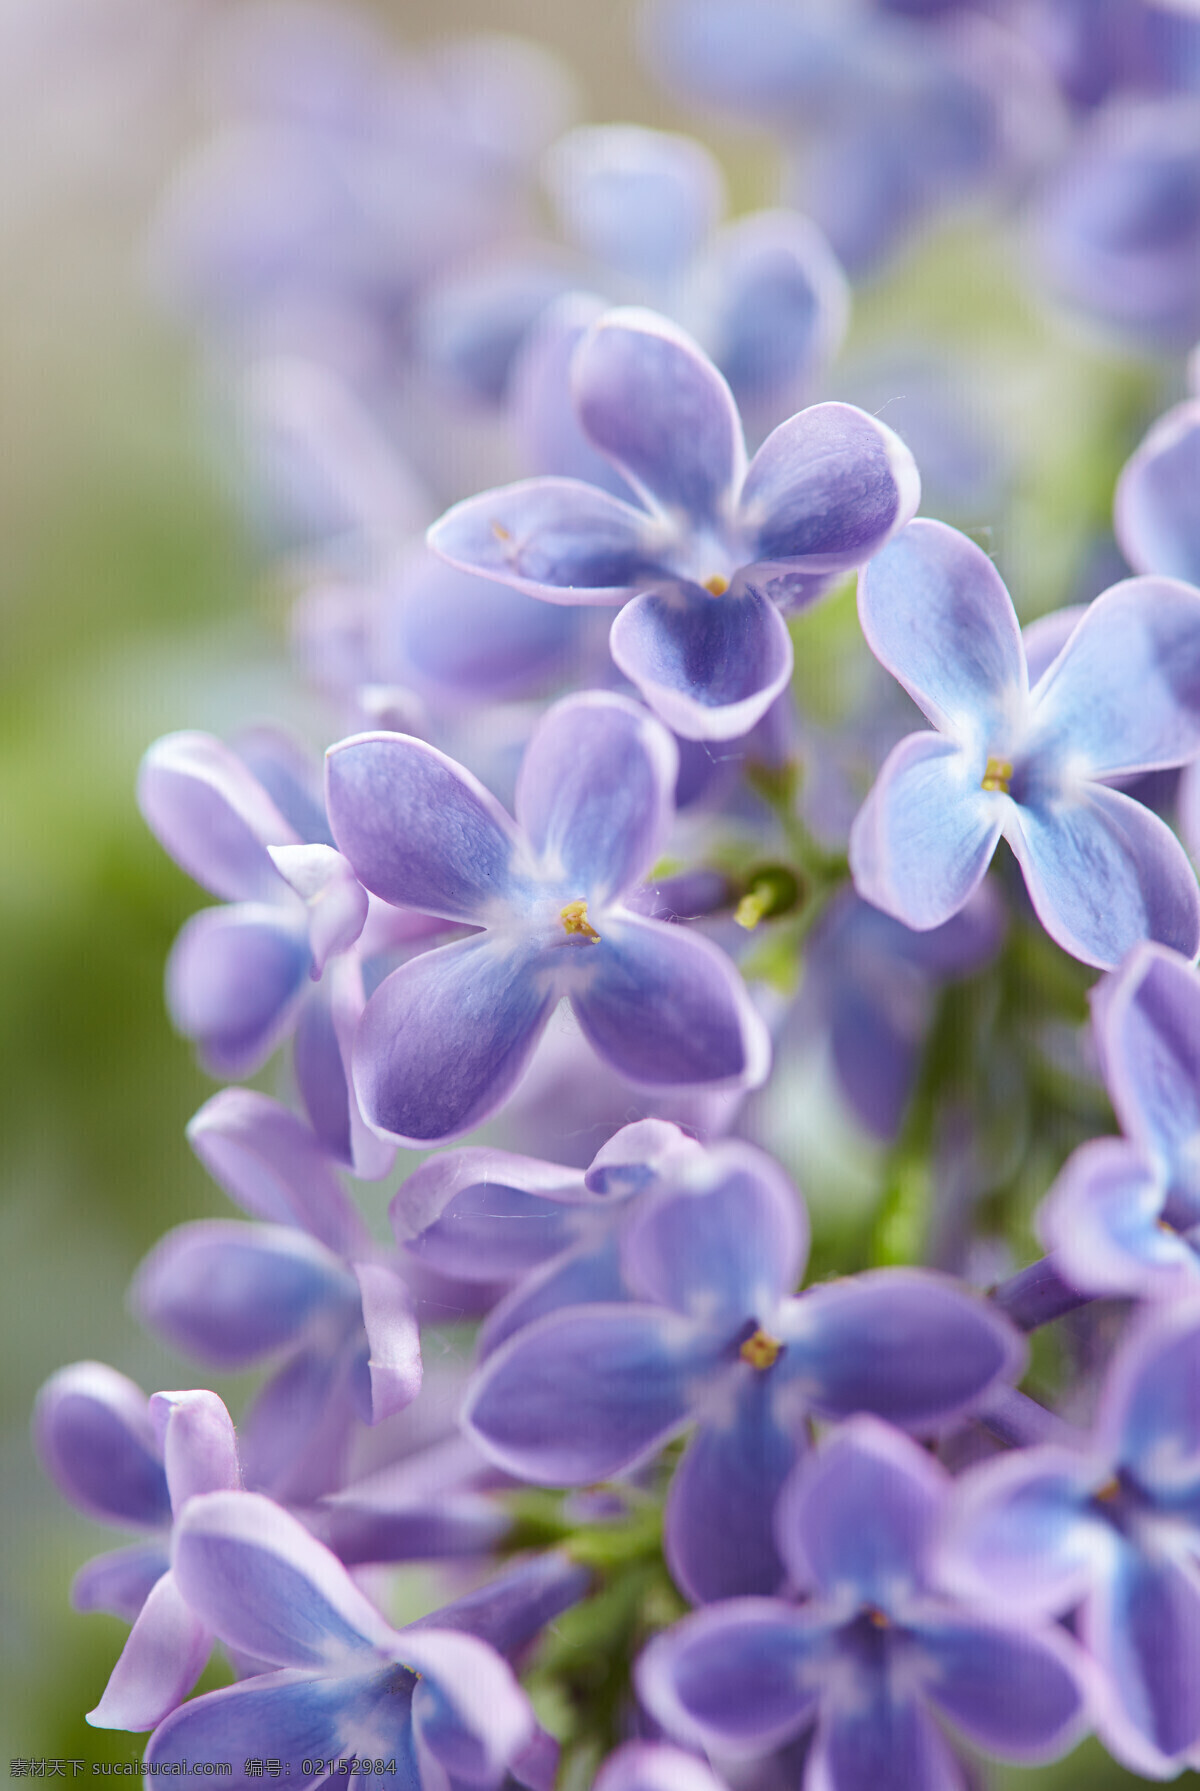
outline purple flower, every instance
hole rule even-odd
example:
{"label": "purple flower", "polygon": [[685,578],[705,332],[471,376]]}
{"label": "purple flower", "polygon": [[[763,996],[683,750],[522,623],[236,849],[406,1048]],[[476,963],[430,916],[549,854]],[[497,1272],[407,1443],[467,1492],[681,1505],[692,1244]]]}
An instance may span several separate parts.
{"label": "purple flower", "polygon": [[1185,762],[1200,751],[1200,592],[1168,578],[1126,580],[1095,600],[1031,690],[1026,653],[1010,598],[989,558],[965,537],[935,521],[914,522],[865,572],[860,585],[859,614],[870,646],[939,730],[909,735],[891,753],[851,832],[850,856],[857,889],[868,900],[918,931],[940,926],[960,909],[981,881],[1002,834],[1019,860],[1037,917],[1057,943],[1086,963],[1112,968],[1136,942],[1149,937],[1192,955],[1200,943],[1200,896],[1187,857],[1164,822],[1104,780]]}
{"label": "purple flower", "polygon": [[722,1783],[701,1758],[664,1743],[652,1742],[631,1742],[621,1747],[608,1757],[594,1781],[594,1791],[723,1791]]}
{"label": "purple flower", "polygon": [[804,1417],[811,1411],[827,1417],[872,1410],[918,1432],[939,1428],[1020,1367],[1021,1343],[1007,1322],[946,1278],[920,1271],[884,1271],[843,1279],[790,1298],[807,1252],[807,1220],[795,1190],[772,1160],[749,1145],[729,1140],[674,1166],[665,1187],[647,1193],[620,1229],[620,1271],[633,1300],[581,1304],[550,1314],[514,1334],[489,1357],[468,1396],[463,1419],[489,1455],[508,1471],[538,1482],[568,1486],[607,1478],[644,1459],[690,1423],[700,1427],[674,1475],[667,1507],[666,1553],[675,1578],[695,1600],[777,1589],[784,1573],[770,1529],[774,1497],[805,1445]]}
{"label": "purple flower", "polygon": [[1193,398],[1172,408],[1156,422],[1120,473],[1114,500],[1114,528],[1119,546],[1135,572],[1160,573],[1200,585],[1200,523],[1195,496],[1200,479],[1200,399]]}
{"label": "purple flower", "polygon": [[418,1145],[461,1135],[496,1109],[518,1081],[555,1006],[565,994],[594,1049],[631,1080],[662,1085],[759,1082],[768,1069],[767,1035],[734,968],[717,948],[692,931],[635,915],[626,899],[650,870],[669,822],[677,756],[669,734],[633,703],[617,696],[589,693],[560,702],[545,715],[529,744],[518,780],[515,805],[521,831],[472,774],[421,741],[401,735],[361,735],[331,749],[328,762],[330,812],[335,835],[359,878],[381,899],[480,928],[480,933],[412,959],[383,983],[366,1006],[355,1047],[355,1083],[362,1110],[374,1127]]}
{"label": "purple flower", "polygon": [[212,1629],[189,1608],[177,1585],[168,1554],[173,1529],[194,1496],[240,1488],[241,1478],[234,1428],[220,1399],[209,1391],[164,1392],[147,1399],[132,1382],[101,1363],[83,1362],[60,1370],[41,1388],[34,1411],[34,1435],[44,1467],[71,1502],[102,1520],[147,1529],[155,1540],[92,1560],[77,1577],[71,1595],[78,1609],[111,1609],[134,1625],[98,1706],[86,1717],[96,1728],[150,1729],[179,1704],[198,1678],[211,1652]]}
{"label": "purple flower", "polygon": [[778,426],[747,467],[740,422],[730,391],[718,372],[685,333],[650,312],[620,309],[603,316],[585,336],[572,361],[571,378],[579,420],[590,442],[615,465],[644,502],[640,509],[582,481],[560,478],[532,479],[458,504],[430,530],[430,545],[452,562],[553,602],[624,604],[609,637],[615,663],[674,731],[690,739],[727,739],[744,735],[760,719],[791,676],[792,646],[779,609],[809,601],[836,576],[869,559],[914,512],[920,492],[916,466],[900,440],[874,418],[843,404],[816,405]]}
{"label": "purple flower", "polygon": [[1019,1451],[970,1470],[962,1478],[947,1541],[946,1569],[963,1592],[1014,1613],[1060,1613],[1079,1607],[1074,1630],[1106,1671],[1107,1687],[1095,1713],[1099,1732],[1107,1748],[1134,1771],[1161,1779],[1200,1757],[1200,1598],[1195,1565],[1200,1554],[1200,1434],[1196,1388],[1200,1381],[1200,1305],[1189,1299],[1153,1309],[1136,1321],[1113,1358],[1100,1400],[1094,1434],[1079,1449],[1047,1445]]}
{"label": "purple flower", "polygon": [[1086,1727],[1085,1664],[1069,1637],[1049,1624],[1000,1619],[966,1608],[944,1593],[935,1574],[935,1549],[952,1485],[946,1472],[915,1443],[872,1418],[851,1419],[796,1471],[779,1500],[776,1535],[794,1589],[807,1597],[799,1606],[772,1599],[737,1599],[697,1613],[656,1639],[638,1663],[640,1696],[669,1733],[693,1745],[743,1759],[766,1754],[807,1729],[815,1729],[803,1776],[804,1791],[912,1791],[915,1786],[961,1791],[965,1781],[935,1717],[986,1753],[1027,1762],[1053,1758],[1073,1745]]}
{"label": "purple flower", "polygon": [[269,1669],[238,1685],[203,1696],[180,1708],[155,1731],[147,1748],[146,1763],[160,1766],[183,1759],[233,1759],[235,1787],[252,1784],[242,1764],[249,1756],[277,1756],[298,1768],[302,1758],[360,1756],[396,1759],[397,1782],[425,1791],[458,1784],[494,1791],[535,1734],[531,1709],[508,1667],[492,1647],[470,1635],[427,1626],[394,1631],[361,1593],[339,1561],[285,1511],[256,1493],[219,1493],[191,1502],[177,1526],[172,1559],[174,1577],[192,1609],[228,1646],[259,1658]]}

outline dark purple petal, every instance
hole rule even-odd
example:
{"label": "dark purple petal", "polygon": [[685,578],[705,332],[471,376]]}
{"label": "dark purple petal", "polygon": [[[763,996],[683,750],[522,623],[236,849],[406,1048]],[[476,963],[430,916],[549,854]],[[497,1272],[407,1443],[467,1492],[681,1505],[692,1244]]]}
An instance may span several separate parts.
{"label": "dark purple petal", "polygon": [[1128,796],[1099,784],[1081,784],[1077,800],[1057,799],[1011,805],[1004,832],[1023,871],[1032,904],[1048,934],[1071,955],[1098,968],[1112,968],[1138,943],[1149,938],[1192,957],[1200,945],[1200,899],[1195,874],[1181,845],[1164,821]]}
{"label": "dark purple petal", "polygon": [[893,1692],[889,1674],[856,1661],[845,1662],[846,1675],[856,1674],[841,1697],[831,1699],[823,1707],[807,1772],[811,1783],[833,1791],[856,1791],[865,1786],[881,1791],[967,1791],[965,1775],[937,1727],[912,1692]]}
{"label": "dark purple petal", "polygon": [[933,1620],[920,1625],[921,1649],[935,1665],[925,1691],[930,1701],[973,1745],[1006,1759],[1032,1763],[1057,1757],[1081,1738],[1089,1714],[1084,1682],[1085,1661],[1077,1647],[1059,1629],[1048,1626],[1039,1632],[1003,1627],[990,1621]]}
{"label": "dark purple petal", "polygon": [[679,514],[702,529],[718,526],[730,513],[743,477],[745,450],[736,405],[722,376],[687,334],[654,312],[628,307],[609,312],[597,322],[579,346],[572,364],[571,383],[580,420],[587,436],[649,500],[676,525]]}
{"label": "dark purple petal", "polygon": [[593,1573],[578,1563],[563,1549],[518,1558],[493,1577],[416,1622],[412,1627],[423,1632],[429,1629],[467,1634],[485,1642],[508,1660],[520,1655],[547,1625],[586,1596],[593,1588]]}
{"label": "dark purple petal", "polygon": [[170,1522],[170,1503],[165,1473],[155,1441],[146,1395],[127,1377],[99,1362],[82,1362],[58,1370],[39,1391],[33,1412],[33,1436],[41,1464],[62,1493],[74,1504],[99,1521],[153,1529]]}
{"label": "dark purple petal", "polygon": [[152,1729],[184,1700],[202,1671],[212,1646],[212,1633],[190,1609],[179,1592],[173,1573],[167,1572],[151,1588],[98,1704],[85,1719],[94,1727],[127,1730]]}
{"label": "dark purple petal", "polygon": [[511,889],[515,835],[512,822],[496,800],[472,774],[433,747],[410,736],[381,733],[360,735],[331,748],[327,757],[329,815],[339,846],[366,887],[392,905],[406,906],[450,920],[474,922]]}
{"label": "dark purple petal", "polygon": [[862,564],[878,553],[890,536],[910,522],[919,502],[921,481],[911,454],[897,435],[877,419],[849,404],[823,403],[804,410],[775,429],[755,455],[746,477],[738,516],[748,544],[747,559],[766,562],[786,561],[809,573],[840,573]]}
{"label": "dark purple petal", "polygon": [[[293,1045],[293,1068],[300,1098],[322,1148],[335,1163],[346,1167],[363,1180],[377,1180],[389,1172],[395,1158],[395,1146],[368,1129],[352,1086],[351,1063],[354,1039],[365,1004],[362,958],[395,949],[396,939],[381,939],[376,947],[363,941],[357,951],[336,959],[304,1005]],[[415,918],[409,911],[390,908],[375,899],[376,914],[392,918],[400,935]],[[443,928],[437,920],[418,922],[431,930]],[[407,950],[410,940],[401,938],[400,949]]]}
{"label": "dark purple petal", "polygon": [[647,877],[658,855],[673,816],[673,793],[678,770],[678,752],[669,734],[632,701],[602,691],[564,698],[543,716],[529,743],[517,781],[514,810],[548,876],[600,906]]}
{"label": "dark purple petal", "polygon": [[[486,1218],[490,1199],[503,1203],[509,1194],[525,1195],[529,1203],[515,1209],[525,1215],[541,1214],[552,1227],[552,1248],[558,1248],[561,1234],[553,1226],[564,1217],[556,1207],[586,1203],[587,1196],[579,1170],[510,1152],[480,1147],[465,1147],[428,1158],[402,1181],[388,1208],[393,1231],[400,1245],[411,1244],[433,1231],[448,1213],[462,1214],[467,1229]],[[528,1254],[518,1245],[520,1267],[543,1260],[548,1252],[536,1247]],[[486,1249],[502,1245],[502,1238],[488,1236]],[[474,1248],[467,1250],[464,1261],[475,1264]],[[471,1267],[448,1272],[471,1274]]]}
{"label": "dark purple petal", "polygon": [[677,733],[688,739],[717,740],[741,738],[759,721],[787,683],[793,669],[792,639],[776,607],[758,592],[735,585],[733,591],[715,597],[692,583],[671,583],[636,596],[615,618],[609,640],[613,659],[654,711]]}
{"label": "dark purple petal", "polygon": [[207,1101],[188,1124],[187,1137],[198,1157],[233,1200],[256,1218],[299,1227],[340,1255],[361,1246],[367,1236],[359,1215],[345,1194],[312,1130],[280,1103],[254,1090],[226,1089]]}
{"label": "dark purple petal", "polygon": [[[1119,1551],[1115,1567],[1084,1606],[1080,1624],[1081,1638],[1106,1669],[1110,1679],[1109,1697],[1116,1698],[1117,1737],[1124,1723],[1161,1758],[1156,1776],[1174,1776],[1186,1755],[1200,1743],[1200,1589],[1194,1565],[1171,1559],[1169,1554],[1125,1545]],[[1116,1737],[1106,1733],[1108,1713],[1102,1704],[1099,1713],[1102,1738],[1111,1746]],[[1148,1763],[1132,1759],[1136,1771],[1154,1770]],[[1118,1757],[1130,1758],[1125,1748],[1117,1746]]]}
{"label": "dark purple petal", "polygon": [[604,934],[589,956],[587,982],[568,991],[584,1035],[603,1058],[628,1079],[653,1087],[735,1080],[745,1086],[756,1086],[767,1076],[770,1052],[766,1031],[733,964],[707,938],[682,928],[611,911],[603,920]]}
{"label": "dark purple petal", "polygon": [[577,479],[546,476],[482,494],[453,506],[428,532],[428,545],[452,564],[555,603],[620,603],[637,579],[660,568],[665,542],[659,543],[652,519],[629,504]]}
{"label": "dark purple petal", "polygon": [[293,845],[300,837],[283,817],[256,778],[227,746],[207,734],[188,732],[166,736],[151,747],[143,759],[138,778],[138,801],[146,820],[169,854],[202,886],[228,901],[271,900],[279,892],[280,880],[267,851],[268,845]]}
{"label": "dark purple petal", "polygon": [[134,1545],[97,1556],[83,1566],[76,1575],[71,1585],[71,1603],[73,1608],[81,1611],[101,1610],[119,1617],[132,1625],[151,1588],[169,1568],[168,1539],[165,1531],[161,1542]]}
{"label": "dark purple petal", "polygon": [[1200,481],[1200,400],[1194,398],[1171,409],[1156,422],[1120,474],[1114,500],[1114,530],[1123,553],[1136,572],[1164,574],[1194,584],[1200,583],[1200,520],[1196,515],[1195,492]]}
{"label": "dark purple petal", "polygon": [[[263,1781],[248,1764],[270,1758],[292,1762],[294,1774],[304,1759],[337,1759],[356,1752],[360,1744],[357,1734],[365,1718],[374,1719],[395,1707],[394,1739],[383,1730],[387,1755],[397,1754],[398,1777],[388,1780],[394,1791],[420,1791],[420,1779],[409,1741],[410,1695],[368,1698],[371,1681],[362,1675],[339,1680],[314,1678],[311,1671],[286,1670],[261,1674],[186,1703],[158,1728],[147,1746],[146,1763],[162,1767],[180,1762],[230,1760],[234,1771],[221,1782],[234,1791],[262,1791]],[[377,1669],[374,1690],[382,1693]]]}
{"label": "dark purple petal", "polygon": [[308,987],[312,959],[302,919],[287,909],[240,903],[234,907],[202,910],[187,922],[176,939],[166,968],[166,1002],[175,1027],[198,1045],[205,1068],[220,1076],[246,1076],[261,1066],[289,1030],[295,1018],[296,1004]]}
{"label": "dark purple petal", "polygon": [[946,1277],[919,1270],[876,1270],[813,1287],[784,1308],[780,1321],[788,1346],[775,1372],[800,1377],[816,1409],[834,1417],[869,1412],[912,1431],[939,1427],[978,1403],[997,1380],[1018,1378],[1027,1351],[1022,1337],[999,1313]]}
{"label": "dark purple petal", "polygon": [[641,1306],[583,1306],[544,1319],[514,1335],[488,1359],[467,1396],[463,1422],[491,1459],[520,1477],[548,1484],[582,1484],[614,1475],[665,1442],[689,1417],[693,1383],[716,1364],[707,1332],[677,1315]]}
{"label": "dark purple petal", "polygon": [[409,1405],[420,1392],[422,1381],[422,1361],[418,1327],[407,1286],[396,1271],[383,1262],[359,1262],[352,1265],[359,1286],[368,1350],[367,1366],[370,1382],[371,1405],[370,1422],[376,1423]]}
{"label": "dark purple petal", "polygon": [[501,1104],[519,1080],[560,993],[551,980],[534,972],[535,947],[516,947],[504,936],[466,939],[418,956],[386,979],[366,1006],[355,1047],[353,1080],[367,1122],[415,1147],[450,1139],[472,1128]]}
{"label": "dark purple petal", "polygon": [[[524,1275],[569,1248],[575,1239],[578,1225],[571,1207],[496,1180],[480,1180],[467,1185],[449,1201],[441,1215],[416,1236],[400,1236],[408,1253],[442,1273],[488,1284],[507,1282]],[[403,1184],[396,1200],[404,1198],[408,1184]],[[393,1224],[401,1234],[393,1201]],[[437,1168],[436,1160],[422,1167]]]}
{"label": "dark purple petal", "polygon": [[306,1505],[343,1483],[351,1434],[356,1420],[370,1419],[370,1387],[361,1328],[330,1337],[318,1332],[314,1341],[299,1348],[261,1389],[241,1423],[240,1446],[246,1484],[284,1502]]}

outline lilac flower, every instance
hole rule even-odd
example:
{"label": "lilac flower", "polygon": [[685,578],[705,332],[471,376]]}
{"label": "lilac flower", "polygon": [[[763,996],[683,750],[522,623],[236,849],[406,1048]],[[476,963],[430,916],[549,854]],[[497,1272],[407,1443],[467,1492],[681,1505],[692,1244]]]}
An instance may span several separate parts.
{"label": "lilac flower", "polygon": [[666,1554],[675,1578],[695,1600],[777,1589],[784,1573],[770,1532],[774,1497],[805,1445],[804,1416],[874,1411],[918,1432],[937,1428],[981,1399],[990,1387],[1019,1368],[1022,1345],[1006,1321],[946,1278],[920,1271],[884,1271],[851,1277],[790,1297],[807,1252],[807,1220],[794,1189],[771,1159],[744,1143],[726,1142],[675,1166],[665,1188],[649,1191],[620,1229],[620,1272],[633,1300],[575,1305],[518,1330],[488,1358],[467,1398],[463,1421],[489,1455],[508,1471],[538,1482],[568,1486],[606,1478],[644,1459],[692,1422],[700,1427],[674,1475],[667,1507]]}
{"label": "lilac flower", "polygon": [[653,1742],[631,1742],[619,1748],[608,1757],[594,1781],[594,1791],[723,1791],[722,1783],[700,1757],[663,1743]]}
{"label": "lilac flower", "polygon": [[409,1404],[421,1387],[421,1354],[410,1294],[397,1264],[376,1251],[310,1128],[280,1105],[257,1092],[229,1089],[214,1097],[192,1120],[188,1134],[198,1154],[237,1204],[265,1223],[207,1220],[175,1227],[156,1246],[138,1269],[129,1298],[141,1322],[180,1351],[226,1370],[271,1361],[275,1370],[247,1420],[243,1449],[248,1480],[280,1497],[304,1500],[329,1490],[340,1478],[354,1418],[372,1424]]}
{"label": "lilac flower", "polygon": [[866,899],[919,931],[939,926],[959,910],[982,879],[1002,833],[1020,863],[1035,912],[1055,942],[1086,963],[1111,968],[1140,939],[1151,938],[1192,955],[1200,943],[1200,897],[1187,857],[1164,822],[1104,780],[1187,761],[1200,750],[1200,592],[1171,579],[1136,578],[1112,587],[1089,607],[1050,666],[1032,684],[1012,602],[990,560],[972,542],[940,523],[915,522],[865,573],[860,586],[859,613],[871,648],[939,730],[910,735],[891,753],[851,832],[850,855],[857,889]]}
{"label": "lilac flower", "polygon": [[422,1144],[462,1134],[498,1107],[519,1079],[554,1007],[565,994],[595,1050],[631,1079],[654,1084],[755,1083],[766,1074],[768,1050],[764,1029],[733,966],[706,940],[684,928],[638,917],[626,901],[657,855],[670,815],[677,756],[669,735],[637,706],[621,697],[592,692],[560,702],[546,714],[529,744],[518,780],[515,805],[522,832],[471,774],[420,740],[398,735],[363,735],[335,746],[329,754],[329,807],[335,834],[360,879],[380,898],[481,928],[481,933],[419,956],[387,978],[367,1004],[355,1048],[355,1082],[362,1110],[373,1125],[400,1139]]}
{"label": "lilac flower", "polygon": [[791,643],[779,610],[809,601],[837,575],[868,560],[916,510],[920,482],[909,451],[884,425],[847,405],[817,405],[778,426],[747,468],[741,426],[728,386],[691,340],[664,319],[636,309],[609,312],[586,334],[571,363],[574,399],[585,434],[635,488],[646,507],[638,508],[584,482],[556,477],[530,480],[459,503],[429,531],[430,545],[452,562],[553,602],[624,604],[609,637],[615,663],[674,731],[690,739],[730,739],[744,734],[762,717],[791,675]]}
{"label": "lilac flower", "polygon": [[251,1785],[242,1763],[250,1756],[276,1756],[298,1767],[302,1758],[364,1756],[395,1759],[398,1782],[419,1791],[442,1791],[448,1783],[495,1789],[534,1735],[533,1712],[507,1666],[493,1649],[473,1636],[433,1627],[393,1630],[352,1582],[343,1566],[290,1515],[258,1494],[220,1493],[191,1502],[178,1524],[172,1559],[174,1576],[192,1610],[229,1646],[267,1662],[268,1669],[236,1686],[195,1698],[166,1719],[149,1740],[146,1764],[221,1758],[234,1760],[234,1786]]}
{"label": "lilac flower", "polygon": [[1160,573],[1200,585],[1200,516],[1195,496],[1200,477],[1200,399],[1193,398],[1172,408],[1156,422],[1120,474],[1114,499],[1114,528],[1119,546],[1135,572]]}
{"label": "lilac flower", "polygon": [[1059,1613],[1079,1607],[1074,1630],[1103,1667],[1108,1684],[1096,1712],[1097,1728],[1108,1750],[1137,1772],[1162,1778],[1200,1757],[1200,1600],[1195,1569],[1200,1550],[1200,1447],[1195,1390],[1200,1372],[1200,1306],[1188,1299],[1153,1308],[1134,1323],[1113,1359],[1101,1396],[1094,1433],[1079,1449],[1048,1445],[1021,1450],[968,1471],[962,1478],[947,1542],[947,1571],[964,1592],[1011,1613]]}
{"label": "lilac flower", "polygon": [[1000,1619],[958,1604],[937,1582],[935,1551],[952,1484],[944,1469],[909,1439],[871,1418],[859,1417],[842,1426],[791,1478],[780,1497],[776,1533],[794,1590],[807,1596],[799,1606],[772,1599],[738,1599],[698,1612],[656,1639],[638,1663],[640,1696],[671,1735],[740,1759],[764,1754],[815,1726],[803,1778],[804,1791],[911,1791],[916,1786],[962,1791],[966,1781],[935,1719],[945,1720],[968,1742],[990,1754],[1027,1762],[1052,1758],[1072,1747],[1086,1726],[1085,1663],[1067,1635],[1049,1624]]}
{"label": "lilac flower", "polygon": [[78,1609],[111,1609],[134,1625],[98,1706],[86,1718],[97,1728],[150,1729],[182,1701],[202,1671],[212,1646],[212,1631],[189,1607],[177,1585],[168,1554],[173,1529],[193,1496],[240,1488],[241,1478],[233,1426],[218,1396],[206,1391],[158,1393],[148,1400],[130,1380],[99,1363],[85,1362],[60,1370],[40,1389],[34,1415],[35,1438],[44,1467],[67,1497],[94,1517],[147,1529],[155,1540],[93,1560],[77,1576],[71,1596]]}

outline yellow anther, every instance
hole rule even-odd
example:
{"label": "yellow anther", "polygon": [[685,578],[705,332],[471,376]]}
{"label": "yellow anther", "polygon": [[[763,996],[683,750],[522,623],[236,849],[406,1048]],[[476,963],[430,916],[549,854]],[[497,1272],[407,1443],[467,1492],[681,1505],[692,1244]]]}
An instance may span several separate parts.
{"label": "yellow anther", "polygon": [[715,574],[704,581],[703,587],[707,592],[715,597],[723,596],[729,590],[729,579],[719,574]]}
{"label": "yellow anther", "polygon": [[741,1344],[739,1353],[742,1359],[758,1370],[766,1370],[773,1366],[780,1354],[783,1346],[781,1342],[759,1328]]}
{"label": "yellow anther", "polygon": [[997,757],[989,757],[987,761],[981,787],[985,791],[1004,793],[1009,793],[1013,770],[1012,761]]}
{"label": "yellow anther", "polygon": [[876,1628],[883,1629],[890,1627],[891,1621],[887,1614],[876,1607],[867,1607],[866,1614],[869,1622]]}
{"label": "yellow anther", "polygon": [[567,934],[581,936],[592,942],[600,942],[600,936],[591,925],[587,916],[587,900],[580,899],[567,904],[561,911],[561,918],[564,930]]}
{"label": "yellow anther", "polygon": [[503,543],[510,542],[513,538],[512,533],[503,524],[496,520],[491,523],[491,529],[493,534],[497,540]]}
{"label": "yellow anther", "polygon": [[772,892],[760,884],[742,897],[737,906],[734,916],[735,923],[746,930],[754,930],[770,909]]}
{"label": "yellow anther", "polygon": [[1102,1502],[1109,1502],[1116,1498],[1121,1490],[1119,1480],[1113,1476],[1093,1495],[1096,1500]]}

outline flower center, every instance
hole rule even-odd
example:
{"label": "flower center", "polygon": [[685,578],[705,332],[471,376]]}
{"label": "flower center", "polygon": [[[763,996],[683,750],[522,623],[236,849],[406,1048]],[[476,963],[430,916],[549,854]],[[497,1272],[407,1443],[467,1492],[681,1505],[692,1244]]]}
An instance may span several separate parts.
{"label": "flower center", "polygon": [[759,1327],[741,1344],[739,1352],[741,1358],[757,1370],[762,1371],[772,1367],[780,1355],[783,1346],[780,1341],[772,1337]]}
{"label": "flower center", "polygon": [[1009,793],[1013,772],[1013,762],[1004,758],[988,756],[981,786],[984,791],[1004,793]]}
{"label": "flower center", "polygon": [[587,902],[583,898],[569,903],[562,908],[560,916],[564,931],[569,935],[581,936],[593,943],[600,942],[600,936],[590,924],[587,914]]}
{"label": "flower center", "polygon": [[712,596],[719,597],[725,594],[729,588],[729,579],[720,574],[714,574],[703,582],[703,588]]}
{"label": "flower center", "polygon": [[1117,1498],[1121,1491],[1120,1480],[1116,1477],[1112,1477],[1100,1488],[1096,1492],[1093,1496],[1097,1502],[1108,1503]]}

